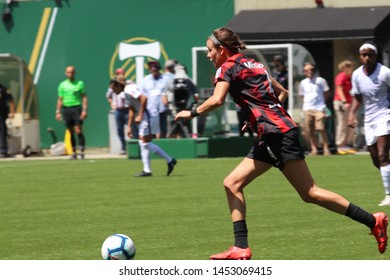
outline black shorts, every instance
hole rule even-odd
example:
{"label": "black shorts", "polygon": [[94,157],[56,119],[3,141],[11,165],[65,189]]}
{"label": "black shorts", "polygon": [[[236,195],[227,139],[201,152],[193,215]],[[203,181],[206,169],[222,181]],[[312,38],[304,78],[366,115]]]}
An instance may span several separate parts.
{"label": "black shorts", "polygon": [[71,106],[69,107],[63,107],[62,110],[63,118],[67,127],[73,127],[76,125],[81,125],[83,124],[83,120],[80,119],[80,118],[82,111],[82,107],[80,106]]}
{"label": "black shorts", "polygon": [[246,157],[252,159],[268,163],[282,170],[285,164],[289,160],[303,160],[305,157],[299,141],[299,135],[298,130],[299,129],[295,128],[283,134],[268,134],[263,136],[262,141],[255,143]]}

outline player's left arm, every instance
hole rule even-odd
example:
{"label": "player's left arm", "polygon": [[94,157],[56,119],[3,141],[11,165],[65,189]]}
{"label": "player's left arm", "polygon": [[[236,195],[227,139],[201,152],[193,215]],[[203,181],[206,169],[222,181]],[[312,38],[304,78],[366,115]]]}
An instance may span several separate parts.
{"label": "player's left arm", "polygon": [[140,104],[140,106],[138,114],[135,119],[136,124],[137,123],[140,123],[145,112],[146,112],[147,100],[148,100],[147,96],[141,93],[138,98],[139,98]]}
{"label": "player's left arm", "polygon": [[82,119],[86,119],[88,112],[87,114],[88,108],[88,101],[87,96],[84,92],[84,94],[82,94],[82,112],[80,118]]}
{"label": "player's left arm", "polygon": [[[230,86],[229,82],[223,81],[218,81],[216,85],[212,96],[207,99],[207,100],[194,110],[196,110],[197,115],[201,115],[212,111],[222,106],[225,102]],[[181,119],[190,119],[194,117],[189,110],[183,110],[178,113],[175,117],[175,121]]]}

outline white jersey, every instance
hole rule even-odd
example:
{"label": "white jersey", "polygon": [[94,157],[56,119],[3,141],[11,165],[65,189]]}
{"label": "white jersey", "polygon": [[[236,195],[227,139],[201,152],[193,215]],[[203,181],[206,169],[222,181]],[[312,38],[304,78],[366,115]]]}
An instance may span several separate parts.
{"label": "white jersey", "polygon": [[325,98],[324,93],[330,89],[325,79],[321,77],[313,77],[312,79],[306,78],[300,82],[299,91],[299,95],[303,96],[303,111],[312,110],[317,110],[322,111],[326,109]]}
{"label": "white jersey", "polygon": [[352,84],[351,95],[362,95],[365,108],[365,124],[372,124],[382,120],[384,118],[390,118],[390,69],[379,63],[377,63],[376,69],[371,75],[367,76],[363,70],[363,66],[361,66],[352,73]]}
{"label": "white jersey", "polygon": [[135,83],[131,83],[131,84],[126,85],[123,92],[120,94],[125,94],[127,99],[129,100],[129,105],[133,107],[138,113],[140,109],[140,105],[139,96],[142,94]]}

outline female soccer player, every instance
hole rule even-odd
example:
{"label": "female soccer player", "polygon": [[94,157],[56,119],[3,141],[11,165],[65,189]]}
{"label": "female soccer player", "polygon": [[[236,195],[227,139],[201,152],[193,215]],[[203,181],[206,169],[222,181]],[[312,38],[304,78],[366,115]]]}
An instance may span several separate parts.
{"label": "female soccer player", "polygon": [[364,130],[366,142],[374,165],[380,170],[385,192],[385,197],[379,204],[379,206],[390,206],[390,161],[389,157],[390,141],[390,102],[389,98],[390,90],[390,69],[380,63],[377,62],[377,47],[370,43],[364,43],[359,49],[362,66],[355,70],[352,75],[352,88],[351,92],[354,96],[348,120],[348,125],[354,128],[356,119],[354,114],[364,101]]}
{"label": "female soccer player", "polygon": [[248,154],[224,180],[224,185],[232,218],[235,240],[234,246],[224,252],[213,255],[209,258],[216,260],[241,259],[250,259],[252,254],[247,241],[246,206],[243,190],[250,182],[267,171],[273,166],[278,167],[305,202],[313,203],[340,214],[345,215],[369,227],[377,240],[379,252],[383,254],[387,245],[387,229],[388,219],[386,214],[382,212],[371,214],[351,203],[338,194],[322,189],[315,183],[306,164],[299,141],[297,126],[280,103],[288,95],[286,90],[271,77],[262,63],[246,57],[238,51],[246,46],[232,30],[223,27],[215,30],[207,39],[208,57],[217,70],[214,83],[215,87],[213,95],[197,108],[191,111],[181,111],[175,116],[175,120],[192,118],[212,111],[223,105],[228,93],[238,105],[249,113],[251,127],[259,136],[259,142],[253,146]]}

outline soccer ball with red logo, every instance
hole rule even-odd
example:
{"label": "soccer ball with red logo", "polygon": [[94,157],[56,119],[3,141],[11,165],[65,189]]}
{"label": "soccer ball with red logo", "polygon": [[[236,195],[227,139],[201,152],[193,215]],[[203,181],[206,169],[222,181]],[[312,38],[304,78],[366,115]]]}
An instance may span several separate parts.
{"label": "soccer ball with red logo", "polygon": [[136,253],[136,249],[134,243],[131,238],[126,235],[122,234],[113,234],[106,239],[103,244],[101,249],[101,253],[104,260],[129,260],[133,259]]}

